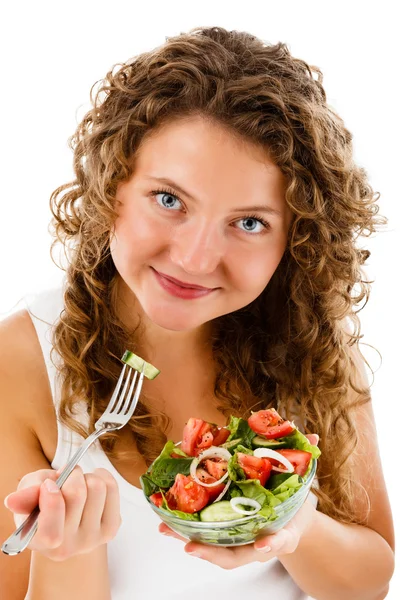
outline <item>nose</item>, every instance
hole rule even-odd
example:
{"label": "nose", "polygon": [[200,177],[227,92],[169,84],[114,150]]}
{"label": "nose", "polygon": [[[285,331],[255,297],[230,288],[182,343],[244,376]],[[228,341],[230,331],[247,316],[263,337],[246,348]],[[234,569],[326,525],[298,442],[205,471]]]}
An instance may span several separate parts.
{"label": "nose", "polygon": [[223,234],[217,224],[204,219],[202,222],[195,220],[182,224],[178,229],[171,244],[170,253],[171,260],[177,265],[189,274],[198,275],[205,275],[214,272],[218,265],[225,251],[226,242]]}

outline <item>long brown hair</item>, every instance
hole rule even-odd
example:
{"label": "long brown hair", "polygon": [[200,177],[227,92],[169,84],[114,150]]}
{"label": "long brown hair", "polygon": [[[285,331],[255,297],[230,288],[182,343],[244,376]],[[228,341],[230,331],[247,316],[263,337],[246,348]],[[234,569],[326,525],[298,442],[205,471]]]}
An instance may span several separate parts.
{"label": "long brown hair", "polygon": [[[69,142],[74,154],[75,180],[57,188],[51,196],[55,242],[61,241],[68,255],[63,311],[54,333],[54,349],[62,359],[59,371],[62,388],[60,417],[65,424],[85,436],[89,433],[73,418],[76,400],[87,399],[91,430],[104,409],[120,371],[120,358],[126,346],[134,351],[135,331],[127,331],[115,312],[117,273],[109,251],[110,232],[117,215],[114,203],[117,185],[131,176],[134,156],[146,135],[168,121],[198,114],[225,126],[236,135],[264,147],[287,179],[286,201],[294,215],[284,256],[263,293],[247,307],[216,319],[213,335],[213,348],[217,372],[214,391],[222,414],[246,416],[262,407],[277,406],[291,418],[296,413],[306,432],[319,432],[322,454],[319,464],[319,509],[342,522],[361,522],[363,517],[355,513],[353,501],[359,490],[351,472],[351,458],[359,438],[351,419],[355,407],[370,400],[369,389],[360,389],[353,380],[354,364],[348,349],[361,338],[357,306],[369,297],[370,287],[361,267],[370,253],[355,246],[359,235],[368,236],[388,220],[377,216],[379,195],[370,187],[365,170],[354,163],[351,133],[327,102],[320,69],[292,56],[285,43],[269,44],[247,33],[215,27],[191,29],[188,33],[168,38],[162,46],[115,66],[91,90],[92,107],[83,118]],[[143,396],[129,425],[139,451],[149,465],[166,441],[170,420],[166,414],[153,412]],[[110,457],[120,457],[116,433],[103,437],[102,446]],[[355,328],[350,338],[343,332],[344,319],[349,318]],[[357,401],[351,401],[347,391],[351,388],[357,392]]]}

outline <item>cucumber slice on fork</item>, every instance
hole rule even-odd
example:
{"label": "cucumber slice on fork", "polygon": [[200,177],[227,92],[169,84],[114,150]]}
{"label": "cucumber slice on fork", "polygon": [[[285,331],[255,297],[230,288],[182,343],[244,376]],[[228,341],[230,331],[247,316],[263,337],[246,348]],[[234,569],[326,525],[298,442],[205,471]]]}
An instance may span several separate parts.
{"label": "cucumber slice on fork", "polygon": [[144,376],[151,380],[155,378],[160,372],[158,369],[143,359],[127,349],[122,357],[121,361],[127,364],[132,368],[139,372],[142,372],[143,364],[145,365],[144,370]]}

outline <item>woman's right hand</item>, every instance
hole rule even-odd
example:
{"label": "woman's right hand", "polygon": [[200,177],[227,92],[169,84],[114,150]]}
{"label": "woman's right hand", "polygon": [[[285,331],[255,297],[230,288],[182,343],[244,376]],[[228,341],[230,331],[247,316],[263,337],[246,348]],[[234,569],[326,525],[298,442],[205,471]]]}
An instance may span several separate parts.
{"label": "woman's right hand", "polygon": [[[77,465],[60,490],[55,483],[62,470],[43,469],[27,474],[21,479],[16,492],[11,493],[4,501],[7,508],[14,513],[14,520],[18,528],[38,503],[40,510],[37,532],[28,546],[29,549],[40,553],[52,560],[59,562],[79,554],[89,553],[97,547],[105,544],[115,537],[121,524],[119,488],[115,478],[108,470],[100,468],[91,473],[84,474],[80,466]],[[50,491],[47,487],[48,483],[55,491]]]}

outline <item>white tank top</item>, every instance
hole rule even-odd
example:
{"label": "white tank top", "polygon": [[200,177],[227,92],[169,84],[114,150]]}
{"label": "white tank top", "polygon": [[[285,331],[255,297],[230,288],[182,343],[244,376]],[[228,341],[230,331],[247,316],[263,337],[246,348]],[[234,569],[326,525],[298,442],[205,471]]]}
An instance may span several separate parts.
{"label": "white tank top", "polygon": [[[108,561],[111,585],[112,600],[152,600],[158,598],[165,600],[203,600],[211,593],[214,598],[221,597],[237,600],[248,598],[254,600],[264,600],[268,598],[283,600],[304,600],[308,598],[295,583],[276,557],[265,563],[256,562],[231,570],[225,570],[204,560],[186,554],[183,549],[184,543],[179,540],[160,534],[158,530],[159,518],[150,508],[141,490],[127,482],[115,468],[97,440],[79,462],[84,473],[93,472],[95,468],[104,468],[109,470],[118,482],[120,493],[120,510],[122,523],[116,536],[108,545]],[[56,370],[50,359],[52,329],[63,308],[63,288],[55,288],[25,297],[25,307],[29,312],[38,336],[47,370],[55,408],[57,415],[60,399],[60,392],[56,377]],[[82,442],[82,437],[65,427],[57,418],[58,439],[56,452],[51,464],[52,468],[57,469],[65,465]],[[85,425],[88,417],[83,409],[78,417]]]}

